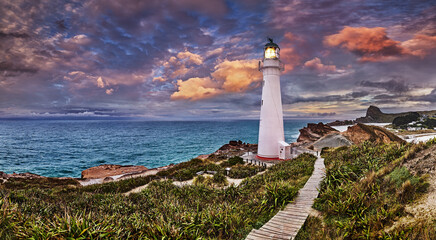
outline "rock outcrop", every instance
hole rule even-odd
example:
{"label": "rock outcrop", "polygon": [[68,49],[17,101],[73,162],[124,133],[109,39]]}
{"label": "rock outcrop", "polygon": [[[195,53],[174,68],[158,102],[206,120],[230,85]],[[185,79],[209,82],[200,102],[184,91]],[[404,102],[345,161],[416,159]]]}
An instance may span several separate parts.
{"label": "rock outcrop", "polygon": [[387,114],[382,112],[378,107],[374,106],[370,106],[367,110],[366,115],[365,117],[361,117],[356,119],[355,121],[359,123],[392,123],[394,119],[398,117],[407,115],[408,113],[409,112],[403,113]]}
{"label": "rock outcrop", "polygon": [[338,132],[337,130],[321,122],[317,124],[313,123],[308,123],[307,127],[303,127],[305,128],[299,130],[300,134],[297,140],[298,143],[312,143],[316,141],[322,137],[327,135],[331,133]]}
{"label": "rock outcrop", "polygon": [[229,143],[224,145],[217,150],[217,151],[213,153],[216,155],[235,155],[233,156],[245,154],[243,153],[247,152],[257,152],[257,144],[251,144],[243,142],[239,140],[240,141],[229,141]]}
{"label": "rock outcrop", "polygon": [[127,165],[125,166],[121,165],[105,164],[103,165],[97,166],[89,168],[83,171],[82,172],[81,177],[84,179],[96,179],[109,177],[119,175],[125,174],[138,173],[143,172],[148,170],[149,169],[144,166]]}
{"label": "rock outcrop", "polygon": [[359,144],[365,141],[369,141],[379,143],[386,143],[397,142],[404,143],[405,141],[388,130],[382,127],[365,125],[360,123],[353,126],[348,127],[347,131],[341,133],[355,144]]}
{"label": "rock outcrop", "polygon": [[325,147],[334,148],[344,146],[348,146],[353,145],[353,142],[352,142],[344,136],[339,133],[334,132],[323,137],[316,141],[312,144],[314,150],[318,151]]}

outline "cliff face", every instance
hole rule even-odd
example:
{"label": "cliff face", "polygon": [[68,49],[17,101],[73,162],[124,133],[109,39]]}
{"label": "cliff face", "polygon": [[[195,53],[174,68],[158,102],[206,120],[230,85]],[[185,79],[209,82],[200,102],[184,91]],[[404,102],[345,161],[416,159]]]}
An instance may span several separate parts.
{"label": "cliff face", "polygon": [[358,118],[357,117],[356,122],[361,123],[392,123],[393,119],[399,116],[402,116],[408,113],[388,114],[386,114],[381,111],[378,107],[374,106],[370,106],[367,110],[366,115],[365,117]]}
{"label": "cliff face", "polygon": [[384,128],[376,126],[370,126],[359,123],[353,126],[348,127],[347,131],[342,133],[346,137],[350,140],[355,144],[359,144],[365,141],[369,141],[379,143],[384,143],[397,142],[404,143],[405,141],[391,132]]}
{"label": "cliff face", "polygon": [[316,141],[322,137],[334,132],[338,132],[337,130],[331,127],[320,122],[320,123],[317,124],[313,123],[308,123],[307,127],[303,127],[305,128],[299,130],[300,134],[297,140],[297,142],[304,143],[311,143]]}

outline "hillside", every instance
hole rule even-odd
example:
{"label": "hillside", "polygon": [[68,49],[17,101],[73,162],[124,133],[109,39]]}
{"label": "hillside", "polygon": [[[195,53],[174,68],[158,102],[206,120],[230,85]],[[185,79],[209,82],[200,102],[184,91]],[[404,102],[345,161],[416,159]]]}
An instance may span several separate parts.
{"label": "hillside", "polygon": [[[299,190],[311,175],[316,157],[308,154],[302,154],[293,161],[282,162],[266,169],[260,166],[246,164],[238,157],[228,159],[224,156],[212,155],[203,160],[195,159],[175,165],[155,175],[128,179],[83,187],[71,182],[60,183],[50,188],[47,184],[40,188],[39,183],[48,179],[44,178],[25,179],[21,178],[11,178],[0,185],[0,239],[243,239],[255,227],[261,226],[277,213],[282,208],[296,197]],[[227,167],[231,167],[229,177],[243,180],[238,186],[228,185],[225,173]],[[176,186],[175,181],[193,180],[191,185]],[[123,194],[140,186],[147,186],[139,193]],[[197,172],[216,172],[213,176],[197,175]]]}
{"label": "hillside", "polygon": [[382,127],[376,126],[372,126],[359,123],[353,126],[348,127],[347,131],[341,133],[355,144],[360,144],[366,141],[378,143],[383,143],[387,144],[393,142],[405,143],[405,141],[388,130]]}
{"label": "hillside", "polygon": [[[367,110],[366,115],[365,117],[361,117],[356,119],[355,121],[359,123],[392,123],[395,118],[397,117],[409,115],[409,114],[413,112],[393,113],[391,114],[387,113],[383,113],[378,107],[374,106],[370,106]],[[436,115],[436,110],[431,110],[433,111],[418,111],[417,113],[421,115],[429,115],[431,116]]]}
{"label": "hillside", "polygon": [[397,143],[379,144],[367,141],[362,144],[328,150],[324,152],[326,168],[326,177],[321,185],[320,194],[313,207],[316,211],[307,220],[295,239],[432,239],[436,239],[436,225],[434,221],[436,217],[436,192],[434,180],[436,179],[435,164],[436,140],[418,144],[401,144]]}

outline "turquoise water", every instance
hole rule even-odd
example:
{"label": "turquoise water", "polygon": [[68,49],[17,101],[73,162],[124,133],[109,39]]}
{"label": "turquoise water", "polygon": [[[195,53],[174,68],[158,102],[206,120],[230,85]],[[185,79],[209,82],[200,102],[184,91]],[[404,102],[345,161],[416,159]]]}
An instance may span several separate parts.
{"label": "turquoise water", "polygon": [[[29,172],[52,177],[80,177],[81,171],[90,167],[105,164],[142,165],[152,168],[185,161],[202,154],[212,153],[230,140],[240,140],[244,142],[257,143],[259,121],[252,120],[230,121],[160,121],[152,122],[148,121],[86,120],[0,120],[0,170],[7,173],[18,172]],[[307,124],[311,120],[285,120],[285,137],[287,142],[294,142],[298,136],[298,130]]]}

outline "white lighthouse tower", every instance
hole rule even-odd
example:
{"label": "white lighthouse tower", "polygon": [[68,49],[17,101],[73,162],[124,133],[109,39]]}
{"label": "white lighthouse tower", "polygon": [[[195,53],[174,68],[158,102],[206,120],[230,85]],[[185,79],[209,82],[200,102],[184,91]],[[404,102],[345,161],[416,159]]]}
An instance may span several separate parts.
{"label": "white lighthouse tower", "polygon": [[283,69],[283,65],[281,62],[279,52],[281,48],[269,38],[269,43],[266,44],[264,48],[264,56],[262,62],[259,62],[259,69],[263,74],[263,82],[261,108],[258,145],[258,153],[257,157],[261,159],[271,160],[286,159],[290,159],[290,145],[285,142],[284,135],[283,115],[280,86],[280,74]]}

